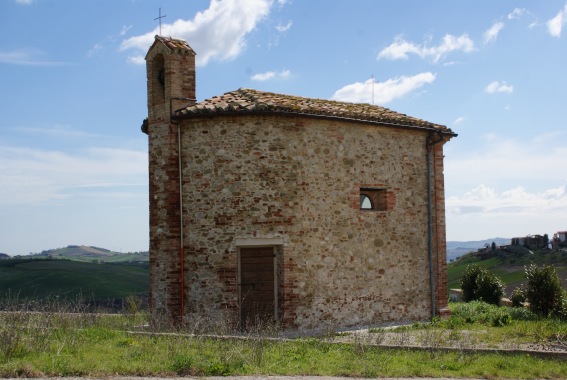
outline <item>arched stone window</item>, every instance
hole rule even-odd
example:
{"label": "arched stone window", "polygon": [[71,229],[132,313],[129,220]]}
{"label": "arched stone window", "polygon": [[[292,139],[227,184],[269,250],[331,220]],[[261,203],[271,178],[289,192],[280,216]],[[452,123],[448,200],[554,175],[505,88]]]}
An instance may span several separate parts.
{"label": "arched stone window", "polygon": [[361,194],[360,197],[360,209],[363,210],[372,210],[373,208],[372,202],[370,198],[366,195],[365,194]]}
{"label": "arched stone window", "polygon": [[393,209],[395,202],[395,197],[392,191],[382,188],[360,188],[360,210],[375,211],[388,211]]}

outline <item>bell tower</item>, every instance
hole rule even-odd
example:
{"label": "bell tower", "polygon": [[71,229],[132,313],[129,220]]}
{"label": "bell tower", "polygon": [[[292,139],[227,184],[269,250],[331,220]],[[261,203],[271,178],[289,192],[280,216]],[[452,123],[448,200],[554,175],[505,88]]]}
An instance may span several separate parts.
{"label": "bell tower", "polygon": [[195,104],[196,92],[195,65],[195,52],[185,41],[156,35],[155,39],[146,56],[148,103],[148,122],[164,121],[169,119],[172,112],[181,107]]}
{"label": "bell tower", "polygon": [[176,323],[183,321],[185,299],[184,282],[184,259],[182,209],[180,178],[180,136],[179,125],[172,120],[172,115],[177,109],[195,104],[195,52],[185,41],[156,35],[155,39],[146,56],[148,115],[142,130],[148,134],[149,164],[149,204],[150,224],[149,233],[150,247],[150,306],[153,314],[162,316]]}

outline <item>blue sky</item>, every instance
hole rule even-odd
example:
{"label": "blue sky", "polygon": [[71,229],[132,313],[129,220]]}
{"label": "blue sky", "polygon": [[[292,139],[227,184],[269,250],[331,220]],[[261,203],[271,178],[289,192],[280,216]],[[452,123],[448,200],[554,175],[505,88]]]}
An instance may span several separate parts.
{"label": "blue sky", "polygon": [[307,0],[156,0],[0,0],[1,24],[0,69],[0,252],[16,255],[74,244],[94,245],[120,251],[148,250],[147,136],[140,132],[140,124],[147,114],[144,56],[158,29],[158,8],[164,15],[161,34],[186,39],[197,53],[197,100],[245,87],[309,97],[373,103],[452,128],[459,136],[445,146],[448,240],[470,240],[549,233],[567,229],[567,124],[565,116],[567,81],[567,1],[537,1]]}

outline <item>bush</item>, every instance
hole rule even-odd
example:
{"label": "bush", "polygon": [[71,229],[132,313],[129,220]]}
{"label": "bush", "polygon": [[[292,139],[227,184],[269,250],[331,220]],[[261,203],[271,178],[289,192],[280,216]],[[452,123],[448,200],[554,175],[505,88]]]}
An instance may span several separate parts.
{"label": "bush", "polygon": [[563,321],[567,321],[567,292],[562,292],[561,296],[560,296],[558,301],[551,313],[552,317],[556,318]]}
{"label": "bush", "polygon": [[503,286],[499,278],[485,268],[475,264],[473,264],[468,266],[461,280],[460,285],[463,292],[462,295],[464,301],[469,302],[475,300],[482,300],[490,304],[498,305],[503,294]]}
{"label": "bush", "polygon": [[476,264],[468,265],[462,277],[460,282],[460,286],[462,290],[462,297],[464,302],[469,302],[475,300],[475,292],[477,287],[476,283],[476,279],[481,272],[484,268]]}
{"label": "bush", "polygon": [[525,289],[519,287],[515,289],[514,290],[511,295],[512,306],[515,307],[523,307],[523,303],[527,301],[526,300]]}
{"label": "bush", "polygon": [[499,278],[491,272],[485,270],[479,274],[476,278],[476,283],[477,287],[475,293],[475,298],[486,302],[495,305],[499,305],[501,299],[504,293],[503,289],[503,285]]}
{"label": "bush", "polygon": [[554,266],[544,266],[540,268],[533,264],[531,264],[525,267],[525,271],[527,279],[526,292],[526,296],[527,300],[530,304],[530,309],[537,315],[541,317],[547,317],[559,305],[563,291],[561,285],[558,275]]}

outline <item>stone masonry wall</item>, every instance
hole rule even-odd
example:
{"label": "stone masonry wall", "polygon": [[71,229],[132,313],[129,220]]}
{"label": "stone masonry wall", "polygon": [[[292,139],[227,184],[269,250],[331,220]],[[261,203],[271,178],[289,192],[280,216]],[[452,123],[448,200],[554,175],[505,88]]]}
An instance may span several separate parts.
{"label": "stone masonry wall", "polygon": [[[431,315],[430,302],[427,236],[427,199],[426,134],[422,132],[335,121],[271,115],[259,117],[241,115],[182,120],[182,159],[184,214],[186,307],[189,314],[227,315],[236,319],[238,314],[238,249],[235,244],[235,238],[283,237],[278,266],[283,266],[279,301],[281,322],[288,328],[313,329],[323,325],[348,326],[395,321],[425,320]],[[363,211],[359,209],[359,188],[388,188],[388,211]]]}
{"label": "stone masonry wall", "polygon": [[179,177],[177,151],[178,151],[177,136],[168,124],[152,124],[149,129],[149,164],[150,180],[149,178],[150,211],[150,305],[155,312],[168,315],[174,320],[179,321],[181,316],[181,266],[180,251],[181,247],[180,238],[181,234],[179,202]]}
{"label": "stone masonry wall", "polygon": [[445,207],[444,182],[444,169],[443,142],[434,146],[432,152],[433,159],[432,170],[433,178],[432,182],[434,194],[433,201],[434,208],[433,229],[433,243],[435,283],[435,295],[436,313],[439,315],[445,315],[450,312],[448,310],[448,288],[447,269],[446,246],[446,230]]}

